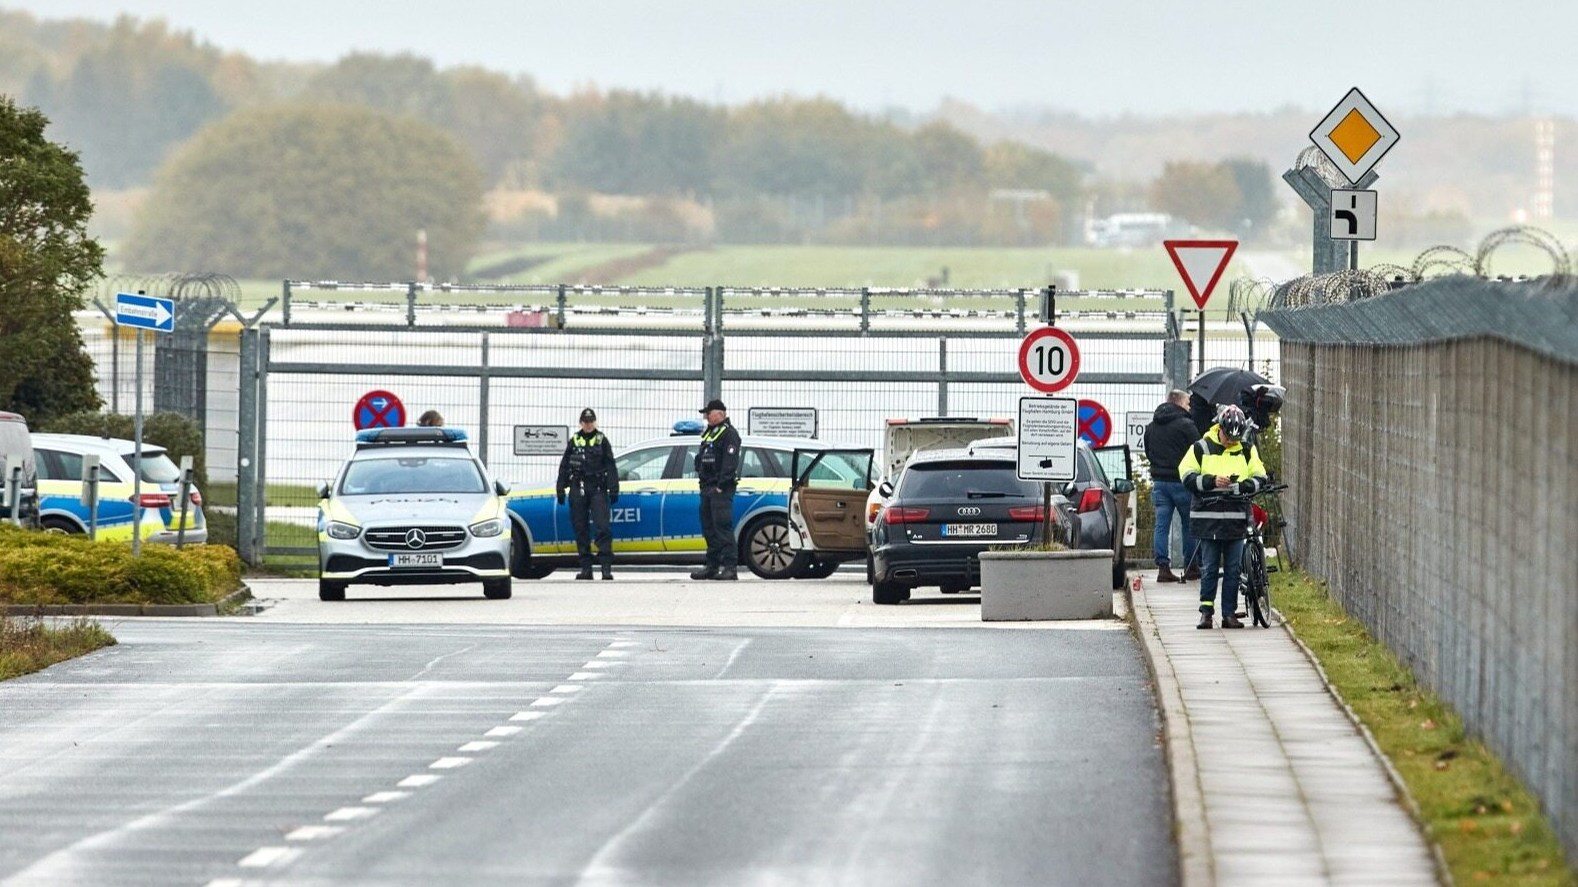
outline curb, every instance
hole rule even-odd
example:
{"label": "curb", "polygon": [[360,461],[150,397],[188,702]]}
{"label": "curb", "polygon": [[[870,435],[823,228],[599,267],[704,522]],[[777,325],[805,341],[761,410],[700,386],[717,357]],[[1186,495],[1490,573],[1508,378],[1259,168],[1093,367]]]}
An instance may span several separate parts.
{"label": "curb", "polygon": [[1441,846],[1433,837],[1424,820],[1421,810],[1391,761],[1379,746],[1372,733],[1334,687],[1317,657],[1295,633],[1282,613],[1273,608],[1282,629],[1295,644],[1313,667],[1330,696],[1356,729],[1381,765],[1396,793],[1398,801],[1408,810],[1418,830],[1429,846],[1439,883],[1448,887],[1455,884]]}
{"label": "curb", "polygon": [[220,608],[227,608],[251,598],[250,589],[244,586],[216,603],[171,605],[163,604],[115,604],[111,603],[70,605],[10,605],[0,604],[0,616],[67,617],[84,616],[135,617],[193,617],[218,616]]}
{"label": "curb", "polygon": [[1199,781],[1197,756],[1187,712],[1171,662],[1161,644],[1158,630],[1142,590],[1128,592],[1129,609],[1149,667],[1163,724],[1163,737],[1171,783],[1175,834],[1179,858],[1180,883],[1186,887],[1214,887],[1216,879],[1203,793]]}

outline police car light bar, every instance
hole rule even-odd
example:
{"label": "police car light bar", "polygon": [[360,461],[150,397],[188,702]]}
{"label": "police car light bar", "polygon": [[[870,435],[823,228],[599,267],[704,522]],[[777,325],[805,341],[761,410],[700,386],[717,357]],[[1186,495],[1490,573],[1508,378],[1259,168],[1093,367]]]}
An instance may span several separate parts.
{"label": "police car light bar", "polygon": [[704,422],[694,419],[679,420],[672,426],[674,435],[700,435],[704,430]]}
{"label": "police car light bar", "polygon": [[357,444],[445,444],[464,443],[467,439],[465,432],[457,428],[420,427],[407,428],[369,428],[356,433]]}

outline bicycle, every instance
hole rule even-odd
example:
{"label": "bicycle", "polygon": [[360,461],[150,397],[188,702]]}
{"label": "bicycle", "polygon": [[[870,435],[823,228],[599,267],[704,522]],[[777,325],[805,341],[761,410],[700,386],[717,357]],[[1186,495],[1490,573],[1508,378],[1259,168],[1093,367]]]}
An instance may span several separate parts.
{"label": "bicycle", "polygon": [[[1250,496],[1249,532],[1246,538],[1241,564],[1240,591],[1256,626],[1270,627],[1269,573],[1280,571],[1281,554],[1278,548],[1278,565],[1270,566],[1266,563],[1265,548],[1265,529],[1271,522],[1270,513],[1253,501],[1263,496],[1273,496],[1287,489],[1287,484],[1272,484]],[[1280,503],[1277,507],[1278,516],[1275,529],[1281,530],[1287,522],[1280,517]],[[1246,614],[1235,614],[1241,617]]]}

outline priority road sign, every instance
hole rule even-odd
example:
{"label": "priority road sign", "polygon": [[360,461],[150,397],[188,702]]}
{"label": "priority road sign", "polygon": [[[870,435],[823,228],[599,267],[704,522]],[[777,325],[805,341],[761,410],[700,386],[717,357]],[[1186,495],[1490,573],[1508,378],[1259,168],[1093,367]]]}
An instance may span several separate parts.
{"label": "priority road sign", "polygon": [[117,293],[115,300],[115,323],[120,326],[164,332],[173,331],[175,313],[174,300],[138,294]]}
{"label": "priority road sign", "polygon": [[1373,190],[1348,190],[1338,189],[1331,192],[1331,238],[1335,240],[1364,240],[1371,241],[1376,240],[1378,192]]}
{"label": "priority road sign", "polygon": [[1046,393],[1056,393],[1075,381],[1079,371],[1080,355],[1076,342],[1069,334],[1055,327],[1042,327],[1031,332],[1023,339],[1018,354],[1018,369],[1023,380],[1034,389]]}
{"label": "priority road sign", "polygon": [[1113,425],[1110,414],[1105,407],[1098,402],[1088,399],[1079,399],[1078,404],[1078,435],[1093,447],[1101,447],[1106,445],[1110,439]]}
{"label": "priority road sign", "polygon": [[1016,429],[1017,441],[1017,475],[1020,480],[1043,481],[1069,481],[1075,478],[1077,443],[1077,401],[1073,398],[1039,397],[1020,397]]}
{"label": "priority road sign", "polygon": [[372,428],[392,428],[403,427],[405,423],[405,408],[397,396],[385,390],[374,390],[363,395],[357,402],[353,410],[353,422],[357,431]]}
{"label": "priority road sign", "polygon": [[1204,310],[1212,292],[1220,280],[1238,245],[1237,240],[1166,240],[1163,245],[1184,282],[1191,297],[1199,309]]}
{"label": "priority road sign", "polygon": [[1356,86],[1334,107],[1310,133],[1311,140],[1350,182],[1360,183],[1363,178],[1399,140],[1400,134]]}

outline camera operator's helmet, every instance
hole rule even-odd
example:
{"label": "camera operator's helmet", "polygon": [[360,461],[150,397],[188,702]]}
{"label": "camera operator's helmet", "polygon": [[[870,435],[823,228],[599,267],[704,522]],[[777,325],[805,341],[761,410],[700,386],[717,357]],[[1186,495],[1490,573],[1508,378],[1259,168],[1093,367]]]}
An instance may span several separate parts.
{"label": "camera operator's helmet", "polygon": [[1254,426],[1241,408],[1235,405],[1225,405],[1218,408],[1216,420],[1221,430],[1236,440],[1242,440]]}

